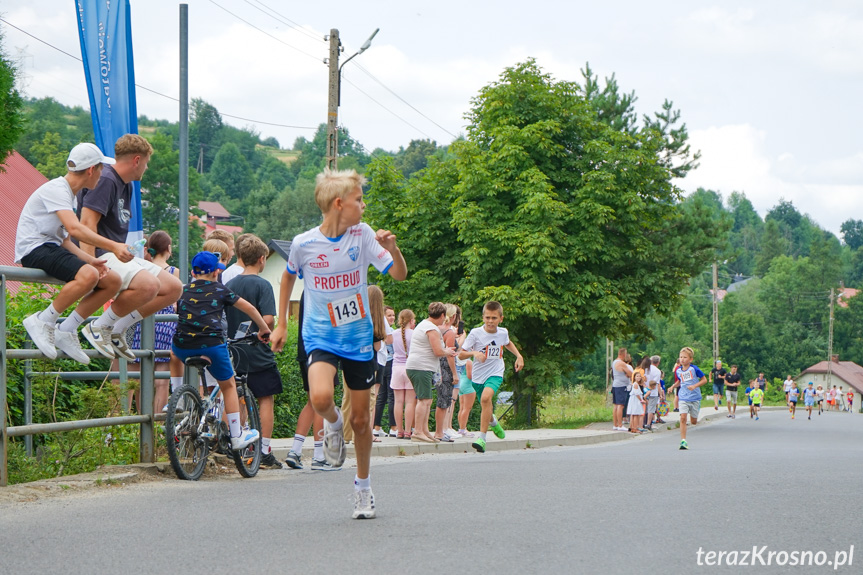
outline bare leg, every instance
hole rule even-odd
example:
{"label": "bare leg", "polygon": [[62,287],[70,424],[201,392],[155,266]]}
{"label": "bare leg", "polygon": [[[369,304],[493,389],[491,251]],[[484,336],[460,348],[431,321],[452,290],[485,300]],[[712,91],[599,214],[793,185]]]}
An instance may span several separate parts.
{"label": "bare leg", "polygon": [[483,433],[487,433],[493,414],[493,408],[492,401],[494,394],[494,390],[490,388],[486,387],[483,391],[480,402],[481,402],[481,426],[480,431]]}
{"label": "bare leg", "polygon": [[476,392],[459,396],[459,402],[460,404],[458,416],[459,430],[466,429],[470,413],[476,397]]}
{"label": "bare leg", "polygon": [[405,425],[405,433],[410,433],[415,419],[416,401],[415,391],[411,389],[404,390],[405,413],[404,417]]}
{"label": "bare leg", "polygon": [[350,417],[354,435],[354,446],[357,464],[356,476],[360,479],[365,479],[369,477],[370,459],[372,439],[370,420],[370,390],[349,390],[351,397],[351,406]]}
{"label": "bare leg", "polygon": [[330,423],[334,423],[338,420],[337,409],[333,400],[333,380],[336,374],[336,368],[330,364],[318,361],[309,366],[309,398],[315,412],[320,415]]}
{"label": "bare leg", "polygon": [[260,430],[261,437],[272,438],[272,436],[274,425],[274,396],[267,396],[265,397],[258,398],[258,402],[260,419]]}

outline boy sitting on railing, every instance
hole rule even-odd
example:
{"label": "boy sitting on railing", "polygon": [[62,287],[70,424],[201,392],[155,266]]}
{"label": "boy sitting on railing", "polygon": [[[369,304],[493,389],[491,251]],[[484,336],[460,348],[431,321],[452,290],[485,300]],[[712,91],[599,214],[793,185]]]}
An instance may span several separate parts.
{"label": "boy sitting on railing", "polygon": [[[26,203],[19,218],[15,246],[15,261],[23,266],[42,270],[56,279],[66,282],[51,304],[45,309],[26,318],[23,324],[34,343],[47,358],[56,359],[58,349],[82,364],[89,364],[89,358],[81,347],[77,330],[89,316],[117,293],[121,284],[120,276],[105,266],[105,260],[88,255],[71,241],[70,236],[93,244],[113,253],[120,261],[129,261],[134,258],[126,245],[100,236],[80,223],[75,212],[75,194],[83,188],[95,186],[100,177],[103,164],[115,164],[114,159],[105,157],[93,143],[80,143],[72,149],[67,160],[68,173],[44,184],[33,193]],[[58,326],[57,321],[62,313],[83,297],[74,311]],[[132,310],[119,310],[120,316]]]}
{"label": "boy sitting on railing", "polygon": [[194,356],[206,356],[211,362],[209,370],[218,382],[222,393],[230,432],[232,449],[238,451],[257,441],[260,435],[258,430],[243,431],[239,411],[239,402],[233,370],[222,325],[222,315],[226,306],[234,306],[247,315],[259,326],[258,337],[262,342],[268,341],[271,330],[255,307],[217,281],[219,270],[226,269],[214,252],[199,252],[192,260],[194,280],[183,288],[183,292],[177,304],[178,322],[172,345],[172,355],[170,364],[172,391],[182,382],[185,359]]}

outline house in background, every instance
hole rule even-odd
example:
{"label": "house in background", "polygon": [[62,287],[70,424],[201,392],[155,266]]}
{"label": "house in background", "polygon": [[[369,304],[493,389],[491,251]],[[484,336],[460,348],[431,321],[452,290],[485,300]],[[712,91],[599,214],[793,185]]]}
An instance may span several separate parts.
{"label": "house in background", "polygon": [[[273,288],[277,307],[280,297],[280,286],[283,272],[286,268],[291,244],[291,241],[275,240],[271,240],[268,244],[270,251],[265,268],[259,275],[269,281]],[[299,306],[300,298],[303,292],[303,280],[298,277],[295,282],[293,288],[290,298],[290,309],[287,317],[297,317],[299,312]]]}
{"label": "house in background", "polygon": [[238,216],[234,216],[227,211],[219,202],[199,201],[197,207],[206,213],[205,236],[216,229],[220,229],[235,235],[243,233],[243,228],[234,224],[243,219]]}
{"label": "house in background", "polygon": [[[841,385],[845,394],[849,389],[854,390],[853,413],[860,413],[863,400],[863,367],[851,361],[839,361],[839,355],[834,355],[829,365],[827,361],[820,362],[803,370],[796,379],[801,389],[807,386],[809,381],[813,381],[814,387],[822,385],[825,390],[835,384],[838,390]],[[828,366],[830,370],[828,377]]]}
{"label": "house in background", "polygon": [[[0,218],[0,265],[14,266],[14,251],[17,226],[21,213],[26,202],[35,190],[49,180],[19,154],[13,151],[7,158],[0,173],[0,199],[3,203],[2,218]],[[8,291],[13,294],[19,290],[22,285],[18,282],[11,281],[6,283]]]}

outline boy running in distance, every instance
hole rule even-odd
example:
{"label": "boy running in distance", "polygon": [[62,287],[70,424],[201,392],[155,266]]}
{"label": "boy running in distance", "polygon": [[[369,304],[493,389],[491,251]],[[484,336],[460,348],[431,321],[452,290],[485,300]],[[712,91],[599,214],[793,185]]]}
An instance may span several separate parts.
{"label": "boy running in distance", "polygon": [[483,307],[483,326],[471,330],[458,355],[460,359],[473,359],[472,377],[473,387],[480,398],[481,406],[481,423],[480,432],[471,446],[481,453],[485,451],[487,432],[490,428],[498,438],[504,439],[505,431],[495,417],[493,411],[493,400],[503,382],[505,367],[503,356],[503,349],[507,349],[517,357],[514,366],[516,372],[520,371],[524,364],[523,358],[516,346],[509,338],[507,329],[498,326],[503,319],[503,308],[498,301],[489,301]]}
{"label": "boy running in distance", "polygon": [[679,366],[676,371],[680,386],[678,394],[679,398],[680,426],[681,439],[680,446],[681,451],[689,448],[686,439],[688,419],[693,426],[697,424],[697,420],[700,410],[700,405],[702,397],[700,387],[707,383],[707,377],[698,367],[692,364],[694,353],[691,347],[683,347],[679,355]]}
{"label": "boy running in distance", "polygon": [[792,385],[788,393],[788,399],[791,416],[791,419],[795,419],[796,407],[800,393],[799,389],[796,382],[792,381]]}
{"label": "boy running in distance", "polygon": [[308,356],[309,396],[314,410],[324,418],[324,457],[334,467],[341,467],[346,455],[342,413],[335,407],[333,382],[337,369],[341,368],[351,399],[350,422],[353,429],[357,468],[354,484],[354,518],[374,518],[375,508],[369,473],[372,438],[370,419],[370,389],[375,381],[374,372],[373,325],[370,313],[367,274],[369,265],[399,281],[407,277],[406,263],[396,243],[396,236],[388,230],[373,231],[369,225],[361,222],[365,207],[362,187],[366,180],[354,171],[331,171],[326,169],[316,179],[315,200],[323,214],[323,224],[295,237],[291,245],[288,263],[281,280],[278,323],[273,335],[273,348],[277,353],[284,346],[290,294],[298,274],[304,279],[304,312],[302,337]]}
{"label": "boy running in distance", "polygon": [[756,380],[754,384],[755,388],[751,391],[750,395],[752,402],[752,409],[755,416],[755,420],[759,420],[759,414],[761,406],[764,396],[764,391],[760,389],[760,383]]}
{"label": "boy running in distance", "polygon": [[811,415],[814,404],[815,403],[816,391],[813,386],[813,382],[809,382],[807,388],[804,389],[804,404],[806,408],[808,419],[811,420]]}

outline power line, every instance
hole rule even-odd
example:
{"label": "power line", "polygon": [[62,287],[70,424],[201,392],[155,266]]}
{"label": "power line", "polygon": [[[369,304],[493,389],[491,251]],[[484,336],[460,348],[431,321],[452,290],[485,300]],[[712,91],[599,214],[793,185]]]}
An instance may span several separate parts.
{"label": "power line", "polygon": [[230,11],[217,3],[213,0],[208,0],[214,5],[244,23],[258,31],[294,50],[299,52],[321,63],[325,58],[314,55],[288,43],[253,24]]}
{"label": "power line", "polygon": [[[0,21],[9,26],[47,46],[79,62],[83,62],[81,58],[70,53],[12,24],[0,16]],[[317,130],[317,127],[290,125],[271,122],[251,119],[221,112],[219,112],[221,116],[232,118],[253,123],[278,127],[309,130]],[[147,87],[136,83],[136,87],[164,98],[171,100],[175,102],[179,102],[179,98],[173,97]]]}
{"label": "power line", "polygon": [[458,137],[426,115],[392,90],[367,70],[358,63],[354,62],[355,66],[384,88],[399,100],[430,122],[455,139]]}
{"label": "power line", "polygon": [[371,96],[361,89],[355,84],[346,78],[341,79],[354,87],[354,88],[373,102],[391,114],[404,123],[425,136],[426,138],[431,139],[431,137],[420,129],[409,122],[376,100]]}
{"label": "power line", "polygon": [[276,20],[302,33],[315,40],[326,43],[322,37],[312,34],[304,28],[298,23],[277,12],[273,9],[262,2],[258,1],[256,2],[267,9],[270,13],[266,12],[253,4],[248,0],[243,0],[249,5]]}

